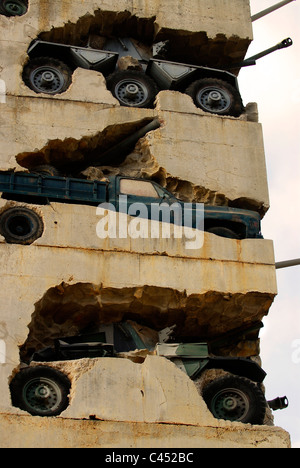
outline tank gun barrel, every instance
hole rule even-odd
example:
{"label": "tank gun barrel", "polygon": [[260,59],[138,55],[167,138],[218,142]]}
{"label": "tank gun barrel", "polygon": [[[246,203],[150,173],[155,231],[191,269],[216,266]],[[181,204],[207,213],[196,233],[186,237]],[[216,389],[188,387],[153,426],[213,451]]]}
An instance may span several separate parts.
{"label": "tank gun barrel", "polygon": [[278,50],[286,48],[292,46],[293,42],[291,38],[287,38],[282,41],[274,46],[263,51],[250,57],[251,58],[246,59],[238,64],[234,65],[233,65],[229,68],[239,68],[248,66],[255,65],[257,60]]}

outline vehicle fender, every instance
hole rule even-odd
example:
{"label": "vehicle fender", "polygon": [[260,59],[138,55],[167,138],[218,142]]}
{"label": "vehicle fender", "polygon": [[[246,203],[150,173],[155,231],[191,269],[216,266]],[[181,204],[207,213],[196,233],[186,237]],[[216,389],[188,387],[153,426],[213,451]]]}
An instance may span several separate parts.
{"label": "vehicle fender", "polygon": [[199,372],[193,375],[193,379],[199,376],[201,372],[207,369],[220,369],[242,377],[245,377],[255,382],[262,383],[267,374],[258,364],[249,358],[227,357],[209,357],[204,367],[199,368]]}

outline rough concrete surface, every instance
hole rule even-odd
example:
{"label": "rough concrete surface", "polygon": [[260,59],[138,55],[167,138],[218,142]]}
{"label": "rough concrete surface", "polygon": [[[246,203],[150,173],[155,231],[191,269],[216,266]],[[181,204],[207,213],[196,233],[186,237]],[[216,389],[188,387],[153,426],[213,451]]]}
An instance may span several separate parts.
{"label": "rough concrete surface", "polygon": [[[28,417],[24,412],[17,410],[14,418],[5,414],[0,415],[1,441],[0,446],[21,447],[111,447],[129,447],[134,448],[151,447],[240,448],[287,448],[291,445],[287,432],[275,427],[254,426],[217,420],[211,415],[191,380],[171,362],[161,357],[148,355],[143,364],[136,364],[130,361],[116,358],[83,359],[79,361],[59,362],[50,365],[64,372],[72,381],[69,407],[57,418]],[[18,427],[13,439],[6,436],[13,421],[18,421]],[[20,427],[24,427],[24,434],[21,439],[19,432]],[[79,437],[75,435],[78,429],[84,430]],[[120,433],[117,438],[112,435],[116,432]]]}
{"label": "rough concrete surface", "polygon": [[[246,425],[234,427],[226,425],[222,427],[211,427],[150,423],[134,423],[109,421],[77,420],[58,418],[41,418],[24,415],[18,415],[0,414],[0,429],[2,434],[0,444],[1,448],[121,448],[175,448],[290,448],[291,443],[288,433],[277,427],[261,427]],[[14,437],[10,438],[13,431]]]}
{"label": "rough concrete surface", "polygon": [[171,50],[170,58],[189,63],[195,63],[201,57],[202,63],[215,67],[238,62],[244,58],[252,38],[249,3],[242,0],[211,0],[196,2],[192,5],[189,0],[179,2],[172,0],[165,2],[151,0],[146,2],[126,0],[103,1],[57,0],[31,0],[28,13],[22,17],[12,18],[0,17],[0,29],[5,28],[6,33],[0,42],[2,65],[1,76],[7,83],[8,94],[27,94],[27,88],[22,87],[19,78],[21,70],[27,58],[27,49],[31,41],[37,37],[54,42],[71,43],[77,45],[84,43],[90,31],[105,35],[132,36],[145,42],[154,42],[169,39]]}
{"label": "rough concrete surface", "polygon": [[[232,240],[205,233],[203,246],[193,250],[186,249],[185,239],[176,239],[172,229],[170,238],[99,238],[96,231],[98,218],[95,207],[54,203],[44,205],[12,201],[0,198],[0,213],[10,206],[28,206],[41,216],[44,226],[43,234],[31,246],[9,244],[0,236],[1,279],[0,298],[0,447],[138,447],[290,448],[289,435],[281,428],[227,422],[215,419],[208,410],[194,383],[170,361],[151,354],[140,360],[117,358],[84,359],[50,364],[66,373],[71,380],[70,406],[58,417],[46,418],[32,417],[12,405],[9,384],[13,376],[33,352],[52,344],[57,337],[76,335],[88,327],[128,320],[139,321],[157,331],[176,322],[178,335],[193,339],[209,340],[237,329],[242,330],[237,337],[219,351],[225,355],[244,357],[249,355],[259,363],[259,344],[258,333],[249,336],[244,330],[268,314],[277,291],[272,240],[261,239]],[[244,59],[252,37],[249,1],[239,0],[160,1],[120,0],[30,0],[28,12],[24,16],[8,18],[0,14],[0,30],[5,32],[0,40],[0,169],[28,171],[40,164],[52,164],[65,176],[71,172],[90,179],[117,174],[153,179],[185,201],[201,202],[257,210],[263,218],[269,207],[269,199],[262,131],[255,103],[249,103],[239,118],[208,114],[197,108],[189,96],[173,91],[160,91],[152,109],[123,108],[107,89],[104,76],[98,72],[80,69],[74,71],[69,90],[57,95],[36,94],[26,86],[22,78],[23,67],[28,61],[27,49],[33,39],[85,46],[90,35],[131,37],[148,45],[158,41],[169,40],[169,60],[225,68]],[[118,161],[107,161],[100,168],[93,165],[94,159],[155,118],[159,118],[160,128],[148,133]],[[133,220],[125,216],[125,227]]]}
{"label": "rough concrete surface", "polygon": [[[269,207],[269,199],[262,130],[260,124],[239,119],[218,117],[203,112],[196,108],[188,96],[166,90],[158,95],[156,109],[132,109],[109,103],[113,99],[105,87],[102,102],[108,97],[105,105],[88,102],[8,97],[0,118],[2,123],[0,135],[1,147],[0,161],[2,170],[17,168],[19,170],[29,169],[39,165],[50,164],[67,172],[76,165],[81,169],[93,165],[91,157],[98,161],[103,153],[151,121],[154,117],[158,117],[161,123],[161,128],[149,132],[145,138],[138,143],[133,151],[124,152],[121,164],[117,168],[114,160],[105,162],[101,169],[107,174],[118,174],[155,179],[182,200],[222,205],[228,205],[257,210],[263,216]],[[95,76],[89,71],[84,70],[77,74],[85,74],[95,80]],[[186,113],[186,102],[194,112]],[[169,111],[171,104],[174,111]],[[71,88],[66,94],[73,92]],[[168,110],[164,110],[165,104]]]}

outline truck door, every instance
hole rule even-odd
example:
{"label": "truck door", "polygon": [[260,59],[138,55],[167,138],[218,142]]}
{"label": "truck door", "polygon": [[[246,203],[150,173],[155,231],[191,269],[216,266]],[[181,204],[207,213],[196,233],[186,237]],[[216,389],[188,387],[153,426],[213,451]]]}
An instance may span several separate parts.
{"label": "truck door", "polygon": [[119,185],[117,205],[117,210],[121,212],[127,213],[132,216],[139,216],[139,217],[151,219],[151,204],[159,204],[161,198],[154,186],[151,182],[137,179],[121,178],[119,180]]}

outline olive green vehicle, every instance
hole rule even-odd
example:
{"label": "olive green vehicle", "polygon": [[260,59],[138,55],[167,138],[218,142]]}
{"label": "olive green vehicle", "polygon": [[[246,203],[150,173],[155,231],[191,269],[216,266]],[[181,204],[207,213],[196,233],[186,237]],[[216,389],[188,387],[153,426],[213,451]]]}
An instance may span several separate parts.
{"label": "olive green vehicle", "polygon": [[[215,356],[211,354],[207,343],[168,343],[175,327],[170,327],[159,332],[159,344],[150,343],[129,321],[101,327],[97,333],[62,338],[55,340],[53,347],[48,347],[34,353],[27,366],[15,375],[10,385],[11,396],[13,405],[34,415],[43,416],[56,416],[63,412],[68,406],[71,383],[69,379],[63,372],[51,367],[51,362],[85,358],[108,357],[119,357],[121,353],[137,350],[146,349],[170,360],[193,380],[212,414],[218,419],[222,419],[254,424],[263,424],[268,403],[273,410],[287,407],[286,397],[280,398],[267,402],[260,386],[266,375],[265,371],[251,359],[245,358],[225,357]],[[209,369],[220,369],[224,371],[221,376],[204,385],[200,392],[200,380],[204,371]],[[44,362],[38,366],[37,362]]]}

